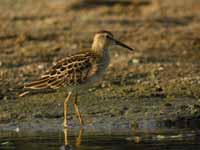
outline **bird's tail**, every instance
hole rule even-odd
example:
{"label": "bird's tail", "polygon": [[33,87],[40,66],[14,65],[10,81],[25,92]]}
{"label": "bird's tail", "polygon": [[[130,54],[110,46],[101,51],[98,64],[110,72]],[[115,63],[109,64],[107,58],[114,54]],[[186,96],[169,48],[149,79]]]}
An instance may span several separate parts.
{"label": "bird's tail", "polygon": [[[44,77],[43,77],[35,81],[29,83],[25,83],[24,85],[24,89],[43,89],[47,87],[48,85],[48,80],[49,80],[48,76]],[[18,95],[20,97],[22,97],[30,93],[30,92],[31,91],[27,90],[23,92]]]}
{"label": "bird's tail", "polygon": [[25,89],[43,89],[48,87],[48,85],[49,77],[47,76],[45,77],[43,77],[35,81],[28,83],[27,82],[24,86]]}
{"label": "bird's tail", "polygon": [[21,93],[17,96],[19,97],[23,97],[31,92],[29,91],[25,91]]}

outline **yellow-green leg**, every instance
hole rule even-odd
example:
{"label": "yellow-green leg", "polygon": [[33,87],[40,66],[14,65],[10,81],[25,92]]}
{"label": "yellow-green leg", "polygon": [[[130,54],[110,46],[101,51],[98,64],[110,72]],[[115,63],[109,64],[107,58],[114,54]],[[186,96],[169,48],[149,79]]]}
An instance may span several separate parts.
{"label": "yellow-green leg", "polygon": [[76,147],[79,147],[81,144],[82,137],[83,131],[83,130],[84,129],[80,128],[79,134],[76,140]]}
{"label": "yellow-green leg", "polygon": [[79,120],[81,126],[85,125],[84,124],[83,119],[82,119],[80,111],[79,111],[77,99],[78,99],[78,95],[76,92],[75,97],[75,98],[73,102],[74,107],[77,117]]}
{"label": "yellow-green leg", "polygon": [[67,118],[68,108],[68,101],[70,100],[72,92],[68,92],[68,95],[66,99],[65,98],[64,107],[64,127],[67,128],[68,126]]}
{"label": "yellow-green leg", "polygon": [[[70,144],[68,140],[71,140],[69,139],[68,138],[68,128],[64,128],[64,146],[67,148],[69,148]],[[79,131],[79,134],[76,139],[76,144],[75,142],[76,147],[79,147],[81,144],[82,138],[83,130],[82,127]]]}
{"label": "yellow-green leg", "polygon": [[68,129],[66,128],[64,128],[64,144],[65,146],[69,145],[68,140]]}

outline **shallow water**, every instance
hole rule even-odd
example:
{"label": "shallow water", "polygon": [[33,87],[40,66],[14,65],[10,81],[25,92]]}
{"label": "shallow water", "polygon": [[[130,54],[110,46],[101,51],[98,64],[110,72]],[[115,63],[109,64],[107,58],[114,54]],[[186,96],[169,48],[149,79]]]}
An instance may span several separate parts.
{"label": "shallow water", "polygon": [[22,133],[18,132],[0,132],[0,150],[10,150],[14,149],[21,150],[54,150],[63,149],[86,150],[107,150],[105,149],[114,150],[123,150],[121,149],[130,150],[175,150],[179,149],[186,150],[196,150],[200,149],[200,133],[197,129],[196,131],[189,129],[185,130],[171,130],[148,132],[150,131],[136,131],[132,130],[128,132],[114,133],[108,133],[110,134],[97,132],[83,131],[84,130],[69,132],[71,133],[65,132],[56,132],[52,133],[42,132]]}

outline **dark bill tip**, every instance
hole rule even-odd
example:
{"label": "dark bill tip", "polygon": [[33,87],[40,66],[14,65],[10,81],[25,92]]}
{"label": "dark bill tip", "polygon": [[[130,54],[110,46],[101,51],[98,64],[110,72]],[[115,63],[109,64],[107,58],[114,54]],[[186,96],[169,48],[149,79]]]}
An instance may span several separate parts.
{"label": "dark bill tip", "polygon": [[128,46],[117,40],[113,39],[116,43],[118,45],[128,49],[128,50],[132,51],[136,50],[135,49]]}

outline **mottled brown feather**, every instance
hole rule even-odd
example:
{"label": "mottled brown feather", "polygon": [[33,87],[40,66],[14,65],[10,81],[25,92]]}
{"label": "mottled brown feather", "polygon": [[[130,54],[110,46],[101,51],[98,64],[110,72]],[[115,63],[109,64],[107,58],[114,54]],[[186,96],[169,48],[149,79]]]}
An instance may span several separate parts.
{"label": "mottled brown feather", "polygon": [[84,53],[80,53],[70,56],[58,61],[54,66],[43,75],[42,74],[41,78],[35,81],[25,84],[25,88],[34,89],[51,88],[56,89],[61,87],[65,85],[70,86],[78,85],[83,83],[90,79],[95,74],[98,69],[96,67],[95,63],[97,59],[96,55],[92,52],[82,52]]}

